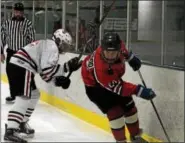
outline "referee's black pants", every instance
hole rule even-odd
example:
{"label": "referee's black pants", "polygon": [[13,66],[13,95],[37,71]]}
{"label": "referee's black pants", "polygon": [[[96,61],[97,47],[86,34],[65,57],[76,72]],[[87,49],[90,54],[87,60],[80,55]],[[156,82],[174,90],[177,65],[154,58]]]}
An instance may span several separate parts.
{"label": "referee's black pants", "polygon": [[[8,82],[10,86],[10,75],[13,74],[11,73],[16,71],[11,71],[10,67],[10,63],[8,62],[10,62],[10,58],[17,52],[10,49],[5,50],[7,51],[6,65],[6,73],[8,78]],[[10,89],[10,96],[13,98],[15,98],[15,95],[11,89],[11,86]]]}

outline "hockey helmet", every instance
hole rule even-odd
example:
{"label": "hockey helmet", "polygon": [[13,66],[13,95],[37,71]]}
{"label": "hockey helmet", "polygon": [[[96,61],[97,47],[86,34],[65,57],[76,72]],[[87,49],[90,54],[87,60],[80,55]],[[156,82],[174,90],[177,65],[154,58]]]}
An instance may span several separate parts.
{"label": "hockey helmet", "polygon": [[72,38],[70,34],[66,31],[63,29],[59,29],[55,31],[52,38],[55,42],[58,47],[59,51],[59,53],[62,53],[67,51],[71,48],[72,44]]}
{"label": "hockey helmet", "polygon": [[121,42],[120,38],[118,34],[113,32],[109,32],[105,34],[102,41],[102,46],[103,50],[112,51],[119,51],[121,48]]}
{"label": "hockey helmet", "polygon": [[120,38],[118,34],[113,32],[109,32],[105,34],[103,38],[101,48],[102,46],[102,51],[101,53],[103,54],[101,54],[104,60],[108,63],[114,63],[119,57],[119,55],[121,47],[121,42]]}

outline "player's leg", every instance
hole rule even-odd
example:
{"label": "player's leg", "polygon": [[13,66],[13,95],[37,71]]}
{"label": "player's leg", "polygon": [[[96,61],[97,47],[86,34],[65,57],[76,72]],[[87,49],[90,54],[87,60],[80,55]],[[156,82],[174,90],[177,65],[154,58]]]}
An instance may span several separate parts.
{"label": "player's leg", "polygon": [[107,115],[107,116],[109,120],[112,133],[114,137],[117,142],[126,142],[125,129],[125,122],[124,115],[122,107],[118,105],[119,106],[115,106],[108,110]]}
{"label": "player's leg", "polygon": [[10,76],[10,85],[12,86],[12,90],[15,94],[16,92],[16,98],[15,102],[10,110],[8,114],[8,123],[6,126],[5,131],[4,140],[16,142],[27,142],[20,134],[20,124],[23,122],[24,116],[28,107],[30,101],[31,85],[30,87],[32,79],[31,78],[32,73],[22,68],[12,64],[10,64],[10,68],[13,72],[14,71]]}
{"label": "player's leg", "polygon": [[124,111],[125,123],[130,134],[130,138],[132,142],[142,142],[140,143],[147,142],[141,137],[142,133],[142,129],[140,129],[139,124],[138,114],[137,109],[135,105],[135,103],[132,97],[123,97],[122,102],[122,107]]}
{"label": "player's leg", "polygon": [[24,134],[25,135],[27,135],[24,137],[33,137],[35,132],[35,130],[31,128],[29,124],[28,123],[29,119],[34,111],[36,106],[38,102],[40,97],[40,93],[38,89],[36,87],[34,80],[34,75],[32,75],[31,90],[32,88],[31,93],[31,98],[28,104],[28,106],[26,112],[24,116],[23,122],[21,122],[20,127],[20,132]]}
{"label": "player's leg", "polygon": [[4,140],[9,141],[17,142],[21,142],[23,143],[27,141],[21,136],[19,131],[20,131],[19,127],[21,122],[23,121],[24,115],[26,111],[27,106],[29,102],[29,100],[20,96],[17,96],[15,102],[12,106],[12,107],[8,113],[8,124],[5,125],[5,131]]}
{"label": "player's leg", "polygon": [[116,141],[119,142],[126,142],[125,131],[125,123],[123,114],[123,110],[122,107],[118,106],[120,96],[117,95],[103,88],[99,87],[87,87],[86,85],[86,93],[91,101],[98,106],[101,111],[105,114],[106,114],[108,119],[110,123],[110,127],[113,135]]}

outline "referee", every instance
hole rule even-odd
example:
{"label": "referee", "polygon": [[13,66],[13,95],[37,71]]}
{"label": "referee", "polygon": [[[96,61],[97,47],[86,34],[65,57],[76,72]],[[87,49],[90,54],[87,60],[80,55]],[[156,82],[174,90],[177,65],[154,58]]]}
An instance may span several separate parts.
{"label": "referee", "polygon": [[[21,48],[33,41],[35,40],[35,31],[33,27],[32,22],[25,17],[24,14],[24,5],[21,3],[15,3],[13,12],[13,16],[11,19],[5,20],[1,27],[1,61],[3,64],[5,60],[4,49],[5,45],[9,46],[8,47],[6,51],[7,52],[6,65],[6,71],[8,79],[9,79],[9,75],[10,75],[12,71],[9,70],[9,62],[12,55]],[[15,100],[15,96],[13,92],[11,90],[11,86],[10,88],[10,94],[11,96],[6,98],[7,103],[8,102],[12,102]]]}

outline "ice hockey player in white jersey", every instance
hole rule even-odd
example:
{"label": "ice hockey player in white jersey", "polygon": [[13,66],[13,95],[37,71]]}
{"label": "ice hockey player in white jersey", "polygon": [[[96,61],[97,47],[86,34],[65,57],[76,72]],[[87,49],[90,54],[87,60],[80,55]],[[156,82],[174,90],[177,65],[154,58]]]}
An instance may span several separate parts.
{"label": "ice hockey player in white jersey", "polygon": [[14,54],[10,61],[11,66],[10,67],[12,72],[10,76],[10,86],[12,90],[16,93],[16,99],[14,104],[8,113],[8,122],[5,126],[5,131],[4,140],[9,141],[25,143],[28,142],[24,138],[19,135],[23,133],[29,136],[34,136],[35,131],[28,126],[28,121],[31,115],[35,108],[40,96],[39,92],[34,82],[34,76],[38,73],[45,82],[54,82],[56,77],[63,77],[64,82],[60,83],[64,89],[68,88],[70,83],[70,79],[64,76],[66,73],[75,71],[79,69],[81,65],[77,57],[73,58],[67,62],[62,65],[58,64],[59,54],[63,52],[71,46],[72,42],[72,38],[69,33],[62,29],[58,29],[53,35],[52,39],[40,40],[31,43],[24,47]]}

